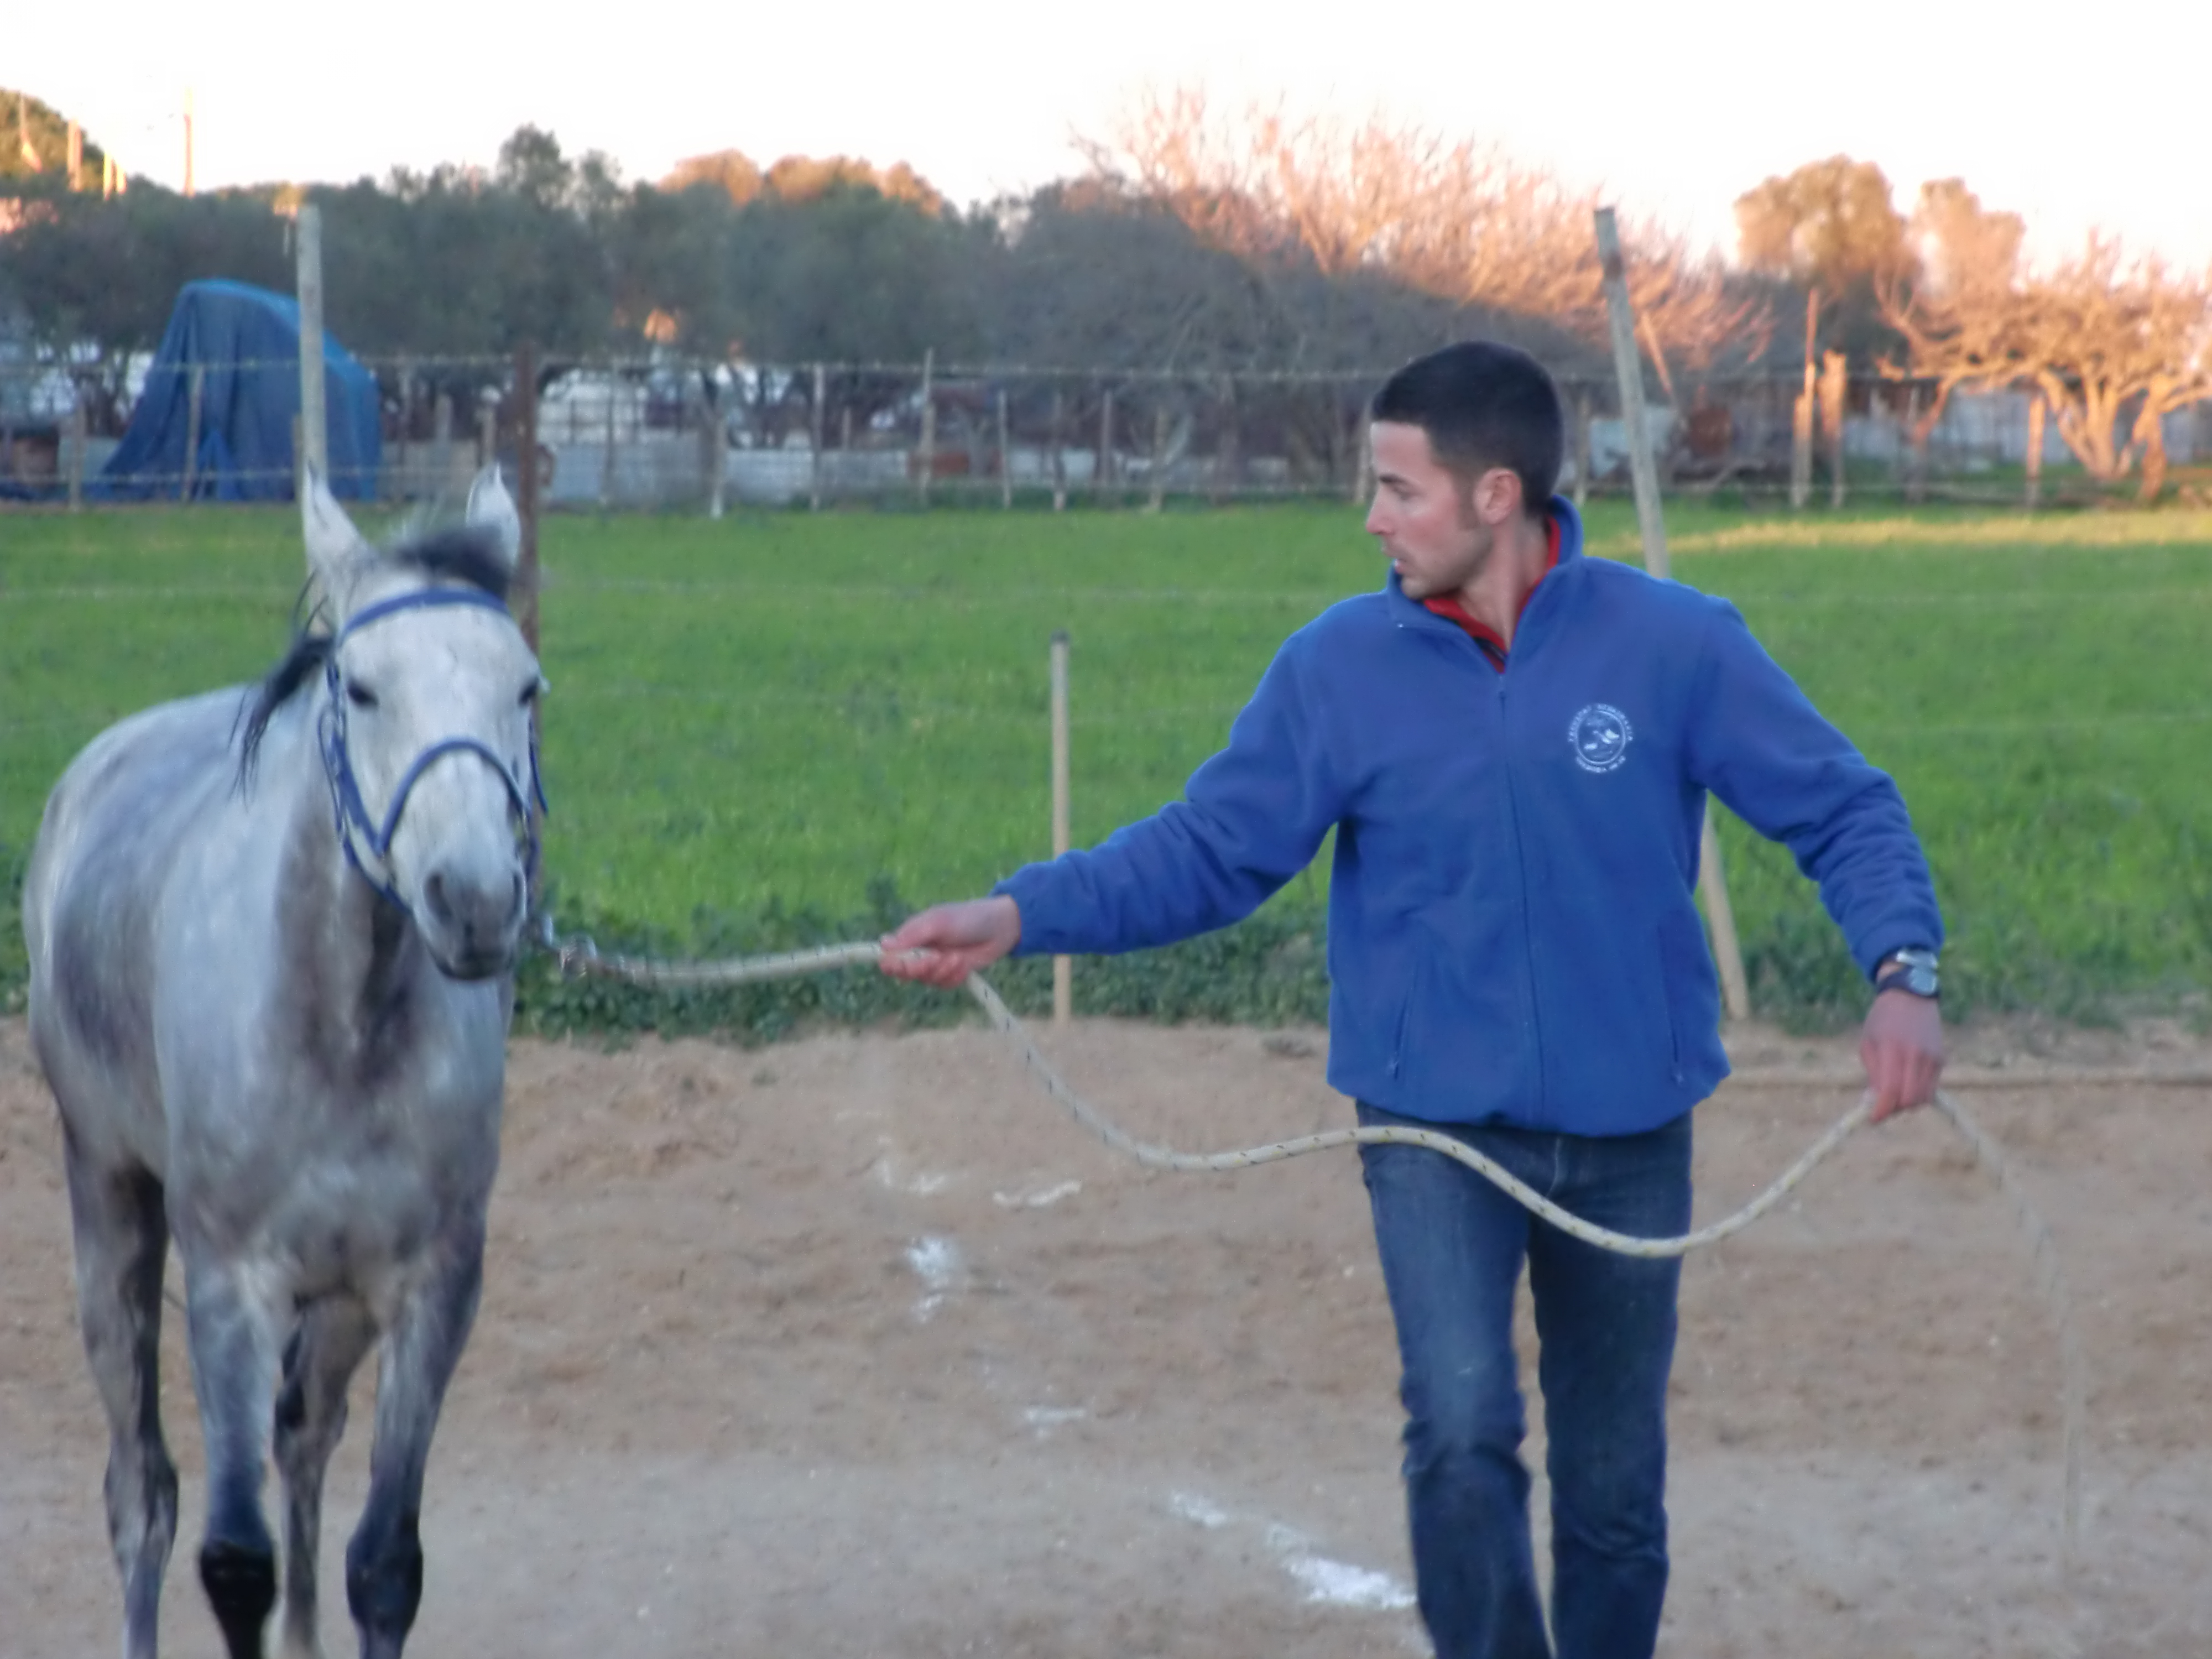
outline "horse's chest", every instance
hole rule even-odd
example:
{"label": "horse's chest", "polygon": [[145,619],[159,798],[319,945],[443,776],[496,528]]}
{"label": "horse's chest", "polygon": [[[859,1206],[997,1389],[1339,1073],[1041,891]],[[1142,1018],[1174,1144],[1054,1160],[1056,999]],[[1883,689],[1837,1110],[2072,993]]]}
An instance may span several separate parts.
{"label": "horse's chest", "polygon": [[311,1121],[264,1117],[258,1135],[201,1143],[182,1161],[184,1211],[201,1223],[207,1242],[270,1261],[302,1298],[347,1288],[374,1297],[375,1285],[441,1249],[464,1246],[478,1235],[497,1158],[498,1100],[495,1091],[487,1097],[419,1095],[403,1100],[356,1103],[350,1110]]}

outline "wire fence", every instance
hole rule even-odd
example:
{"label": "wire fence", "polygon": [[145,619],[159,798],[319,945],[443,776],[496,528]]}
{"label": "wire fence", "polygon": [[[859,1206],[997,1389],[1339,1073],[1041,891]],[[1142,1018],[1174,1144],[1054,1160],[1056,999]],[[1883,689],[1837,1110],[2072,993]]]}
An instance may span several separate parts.
{"label": "wire fence", "polygon": [[[550,508],[643,509],[923,505],[1143,507],[1299,496],[1360,500],[1370,488],[1364,410],[1386,372],[1130,370],[1054,366],[915,363],[734,364],[655,357],[548,362],[535,376],[535,399],[519,394],[516,360],[498,356],[368,359],[374,407],[332,400],[331,477],[341,495],[399,503],[452,498],[488,459],[516,463],[524,428],[535,423],[540,502]],[[2009,502],[2063,493],[2074,459],[2022,392],[1954,393],[1937,410],[1932,386],[1886,376],[1829,374],[1814,391],[1798,375],[1711,378],[1650,389],[1662,487],[1669,492],[1841,504],[1850,497]],[[0,499],[219,501],[289,499],[296,485],[298,372],[294,358],[157,365],[141,357],[123,361],[0,359]],[[1569,435],[1561,487],[1580,498],[1628,491],[1627,449],[1613,382],[1565,379]],[[2212,459],[2212,406],[2198,405],[2165,422],[2167,460],[2180,469]]]}

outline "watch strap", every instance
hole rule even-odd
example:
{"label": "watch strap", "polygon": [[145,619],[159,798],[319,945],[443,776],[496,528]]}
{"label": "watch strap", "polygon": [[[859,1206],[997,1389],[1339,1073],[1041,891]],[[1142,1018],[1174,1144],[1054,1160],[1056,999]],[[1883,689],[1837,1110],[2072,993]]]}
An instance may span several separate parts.
{"label": "watch strap", "polygon": [[[1876,980],[1874,988],[1876,995],[1895,989],[1930,1000],[1940,1000],[1940,989],[1935,972],[1912,964],[1899,964],[1889,969]],[[1929,988],[1923,990],[1918,982],[1923,974]]]}

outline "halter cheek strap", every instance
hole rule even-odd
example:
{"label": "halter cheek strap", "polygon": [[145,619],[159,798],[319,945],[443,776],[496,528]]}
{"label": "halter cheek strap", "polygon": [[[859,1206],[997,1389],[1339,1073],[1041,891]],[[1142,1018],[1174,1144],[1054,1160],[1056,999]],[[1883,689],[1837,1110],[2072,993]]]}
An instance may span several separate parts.
{"label": "halter cheek strap", "polygon": [[380,896],[412,918],[392,878],[390,850],[410,792],[432,765],[450,753],[473,752],[489,763],[505,787],[513,817],[522,828],[526,872],[534,878],[540,849],[532,803],[540,815],[550,811],[542,786],[535,727],[530,743],[528,787],[501,756],[481,740],[464,734],[441,738],[417,752],[403,773],[381,823],[371,813],[363,797],[348,750],[346,702],[337,658],[344,642],[368,626],[410,610],[468,606],[512,616],[497,599],[474,588],[431,587],[406,592],[370,605],[350,617],[334,637],[325,663],[326,696],[318,720],[319,746],[332,798],[337,836],[349,861]]}

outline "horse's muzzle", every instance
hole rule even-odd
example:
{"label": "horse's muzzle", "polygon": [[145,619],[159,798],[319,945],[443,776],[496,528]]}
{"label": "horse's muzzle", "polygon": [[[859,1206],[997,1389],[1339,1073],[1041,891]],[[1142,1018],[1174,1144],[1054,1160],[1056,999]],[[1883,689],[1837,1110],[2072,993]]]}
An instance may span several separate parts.
{"label": "horse's muzzle", "polygon": [[465,981],[486,979],[509,970],[516,957],[527,894],[523,873],[518,869],[510,872],[505,884],[461,879],[442,867],[426,877],[422,890],[422,909],[418,920],[434,961],[449,977]]}

